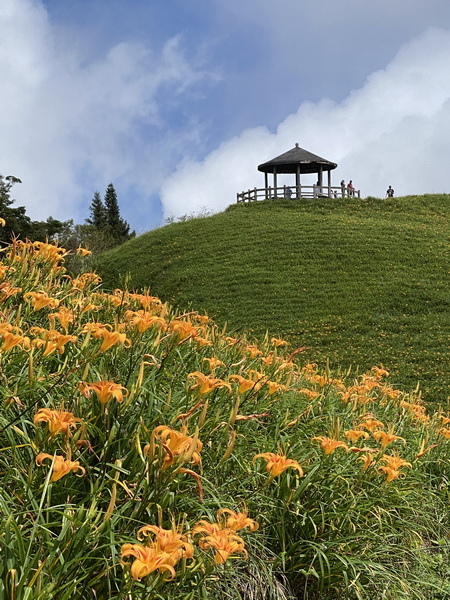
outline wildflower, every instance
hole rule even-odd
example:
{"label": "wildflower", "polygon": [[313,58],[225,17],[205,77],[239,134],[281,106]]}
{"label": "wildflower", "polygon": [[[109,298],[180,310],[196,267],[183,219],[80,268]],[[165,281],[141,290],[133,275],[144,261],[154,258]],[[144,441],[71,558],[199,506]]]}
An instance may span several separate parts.
{"label": "wildflower", "polygon": [[306,396],[311,399],[312,399],[316,398],[319,394],[320,393],[314,390],[310,390],[306,388],[301,388],[303,389],[298,390],[300,394],[302,394]]}
{"label": "wildflower", "polygon": [[151,327],[155,327],[161,330],[165,329],[167,324],[165,319],[143,310],[135,311],[129,310],[125,312],[125,317],[133,327],[137,329],[139,333],[143,333]]}
{"label": "wildflower", "polygon": [[215,564],[224,564],[232,554],[242,554],[247,558],[248,554],[245,548],[245,542],[235,531],[229,528],[222,529],[219,524],[209,522],[202,520],[193,528],[193,536],[202,533],[208,534],[199,539],[198,543],[200,548],[205,549],[211,548],[215,550]]}
{"label": "wildflower", "polygon": [[73,323],[75,318],[72,310],[68,308],[64,307],[60,307],[59,311],[49,314],[48,317],[49,321],[54,323],[55,320],[58,319],[63,329],[67,332],[70,324]]}
{"label": "wildflower", "polygon": [[318,436],[311,439],[318,440],[325,455],[333,454],[335,450],[340,447],[344,448],[347,452],[349,450],[348,446],[345,442],[334,439],[329,437],[323,436]]}
{"label": "wildflower", "polygon": [[57,481],[72,471],[81,471],[83,476],[85,474],[85,470],[81,465],[80,467],[79,461],[72,461],[69,459],[65,459],[63,456],[57,455],[52,456],[52,455],[44,453],[39,453],[36,457],[36,464],[41,467],[44,460],[48,459],[53,462],[52,473],[50,481],[53,482]]}
{"label": "wildflower", "polygon": [[206,358],[202,359],[207,362],[208,362],[211,372],[214,373],[215,369],[218,367],[224,367],[225,363],[222,361],[214,357],[210,358]]}
{"label": "wildflower", "polygon": [[[176,456],[180,458],[181,462],[191,462],[198,465],[201,461],[200,453],[203,447],[202,442],[195,437],[186,436],[187,428],[183,427],[181,432],[170,428],[164,425],[155,428],[153,432],[154,438],[160,442],[165,452],[164,463],[163,467],[164,469],[175,463]],[[144,453],[147,454],[150,449],[150,444],[144,447]]]}
{"label": "wildflower", "polygon": [[0,284],[0,301],[2,302],[6,300],[10,297],[22,291],[22,288],[13,286],[9,281],[5,281]]}
{"label": "wildflower", "polygon": [[251,389],[258,391],[263,385],[250,379],[245,378],[239,375],[232,375],[229,377],[229,381],[237,381],[239,385],[238,388],[238,394],[242,394]]}
{"label": "wildflower", "polygon": [[444,438],[449,439],[450,439],[450,428],[446,428],[444,427],[439,430],[439,434],[443,436]]}
{"label": "wildflower", "polygon": [[189,374],[188,378],[196,379],[197,382],[190,387],[191,390],[198,388],[198,393],[202,395],[206,394],[217,388],[222,388],[226,387],[231,392],[231,385],[223,380],[222,379],[210,377],[198,371],[196,371]]}
{"label": "wildflower", "polygon": [[224,515],[230,515],[226,518],[225,525],[226,527],[235,531],[247,528],[248,527],[251,532],[255,531],[259,528],[259,524],[248,516],[246,512],[236,512],[230,509],[222,508],[217,511],[217,516],[219,519]]}
{"label": "wildflower", "polygon": [[59,300],[55,298],[51,297],[45,292],[29,292],[23,295],[25,300],[31,300],[32,305],[34,310],[37,311],[47,306],[53,308],[57,308],[59,305]]}
{"label": "wildflower", "polygon": [[180,342],[184,341],[191,338],[194,338],[198,333],[197,329],[188,322],[175,319],[169,323],[168,327],[178,338]]}
{"label": "wildflower", "polygon": [[1,333],[1,336],[3,340],[3,343],[0,348],[0,352],[4,352],[9,350],[14,347],[19,345],[26,349],[30,348],[30,339],[17,333],[9,332],[6,331]]}
{"label": "wildflower", "polygon": [[145,310],[149,309],[150,307],[155,308],[159,310],[162,305],[161,300],[157,297],[146,294],[141,294],[133,293],[128,296],[132,299],[138,301]]}
{"label": "wildflower", "polygon": [[98,323],[88,323],[83,327],[82,333],[91,332],[94,338],[103,340],[98,352],[100,353],[104,352],[113,346],[120,343],[126,348],[130,348],[131,344],[130,340],[126,336],[126,334],[116,330],[111,331],[111,326],[106,324]]}
{"label": "wildflower", "polygon": [[280,391],[285,392],[289,391],[289,388],[285,385],[272,381],[267,381],[268,390],[268,394],[271,395],[275,394],[275,393]]}
{"label": "wildflower", "polygon": [[155,544],[160,550],[169,554],[171,562],[173,562],[173,567],[181,558],[192,558],[194,553],[194,546],[188,541],[186,536],[178,532],[175,525],[170,529],[166,529],[153,525],[148,525],[139,529],[137,535],[138,539],[141,540],[152,533],[156,536],[154,542],[149,545]]}
{"label": "wildflower", "polygon": [[90,272],[86,272],[81,274],[78,278],[74,278],[72,281],[72,286],[77,289],[82,290],[88,285],[92,284],[97,285],[101,283],[102,279],[95,273]]}
{"label": "wildflower", "polygon": [[272,478],[278,476],[282,473],[289,468],[295,469],[299,472],[299,476],[302,477],[303,475],[303,470],[300,464],[296,460],[285,458],[287,457],[283,455],[279,455],[269,452],[257,454],[253,458],[253,462],[258,458],[262,458],[266,460],[266,469],[269,473]]}
{"label": "wildflower", "polygon": [[392,443],[397,440],[401,440],[406,443],[405,439],[399,436],[395,435],[391,432],[386,432],[379,430],[371,432],[375,440],[380,443],[382,448],[386,447]]}
{"label": "wildflower", "polygon": [[171,557],[169,553],[162,551],[155,544],[149,547],[141,544],[127,544],[122,545],[121,552],[122,558],[127,557],[135,557],[131,567],[130,572],[133,579],[138,580],[148,575],[154,571],[165,572],[169,572],[172,580],[176,575],[175,570],[173,566]]}
{"label": "wildflower", "polygon": [[373,465],[375,461],[372,455],[370,454],[363,454],[365,455],[361,455],[358,459],[363,461],[363,470],[367,470]]}
{"label": "wildflower", "polygon": [[33,420],[35,425],[41,422],[47,423],[50,434],[52,437],[61,432],[67,437],[71,435],[70,428],[76,428],[79,423],[82,423],[82,419],[75,417],[72,412],[67,412],[60,410],[53,410],[46,408],[42,408],[36,413]]}
{"label": "wildflower", "polygon": [[80,382],[79,388],[82,393],[86,397],[93,391],[101,403],[105,404],[113,398],[119,403],[122,402],[127,393],[127,389],[121,385],[113,382],[114,381],[99,381],[92,383],[86,383]]}
{"label": "wildflower", "polygon": [[400,474],[399,469],[403,466],[413,467],[410,463],[396,455],[382,455],[384,456],[380,459],[385,462],[387,466],[380,466],[379,470],[383,471],[387,476],[386,482],[388,482],[398,478]]}
{"label": "wildflower", "polygon": [[65,350],[65,345],[70,342],[74,344],[77,340],[77,336],[63,334],[53,329],[48,330],[40,327],[32,327],[29,332],[42,336],[31,341],[31,344],[35,347],[44,347],[43,357],[47,356],[56,350],[61,354],[63,354]]}
{"label": "wildflower", "polygon": [[361,438],[368,439],[370,435],[366,432],[361,430],[356,430],[352,429],[354,430],[346,430],[344,434],[347,439],[353,443],[357,441]]}
{"label": "wildflower", "polygon": [[87,249],[80,246],[79,246],[76,251],[76,253],[83,257],[87,257],[86,256],[92,255],[92,252]]}
{"label": "wildflower", "polygon": [[195,338],[195,342],[201,347],[208,346],[212,346],[213,344],[214,343],[210,340],[203,337],[200,337],[198,334]]}
{"label": "wildflower", "polygon": [[282,339],[274,337],[271,338],[271,343],[276,347],[284,346],[288,345],[288,342]]}
{"label": "wildflower", "polygon": [[262,356],[263,352],[255,345],[248,345],[243,349],[249,354],[250,358],[254,358],[258,356]]}
{"label": "wildflower", "polygon": [[371,415],[367,415],[363,418],[366,419],[358,425],[358,429],[366,429],[371,432],[378,430],[385,427],[383,423],[380,421],[376,419]]}

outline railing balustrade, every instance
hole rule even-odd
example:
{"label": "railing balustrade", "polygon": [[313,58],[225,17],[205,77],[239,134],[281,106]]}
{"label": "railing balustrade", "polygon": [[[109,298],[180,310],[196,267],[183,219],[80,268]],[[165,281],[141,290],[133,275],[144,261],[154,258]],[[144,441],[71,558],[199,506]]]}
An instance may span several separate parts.
{"label": "railing balustrade", "polygon": [[290,199],[313,198],[327,198],[332,199],[345,197],[348,198],[360,198],[360,190],[353,189],[351,190],[345,188],[343,192],[341,186],[320,186],[316,185],[310,186],[300,185],[302,186],[285,186],[262,188],[252,188],[237,194],[237,203],[244,202],[250,202],[269,199]]}

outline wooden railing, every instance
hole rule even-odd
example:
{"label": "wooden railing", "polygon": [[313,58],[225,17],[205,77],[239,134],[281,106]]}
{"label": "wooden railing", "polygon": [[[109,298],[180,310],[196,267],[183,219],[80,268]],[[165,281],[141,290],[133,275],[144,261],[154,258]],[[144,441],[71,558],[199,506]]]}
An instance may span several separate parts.
{"label": "wooden railing", "polygon": [[344,192],[341,187],[331,186],[302,186],[287,186],[263,188],[252,188],[237,194],[237,202],[250,202],[268,199],[281,199],[318,198],[328,198],[332,199],[345,197],[354,198],[352,197],[360,198],[360,190],[349,190],[345,187]]}

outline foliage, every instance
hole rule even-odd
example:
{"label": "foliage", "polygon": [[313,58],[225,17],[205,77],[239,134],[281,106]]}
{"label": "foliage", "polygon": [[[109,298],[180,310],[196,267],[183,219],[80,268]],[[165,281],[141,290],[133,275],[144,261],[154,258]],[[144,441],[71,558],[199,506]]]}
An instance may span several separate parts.
{"label": "foliage", "polygon": [[14,201],[11,197],[11,190],[14,185],[22,182],[19,178],[12,176],[5,176],[0,175],[0,217],[4,219],[6,223],[4,228],[0,229],[0,244],[9,243],[13,237],[19,237],[23,239],[31,239],[39,241],[54,240],[59,238],[66,239],[70,234],[73,224],[73,220],[63,221],[59,221],[51,216],[45,221],[33,221],[26,214],[26,209],[22,206],[12,208]]}
{"label": "foliage", "polygon": [[446,402],[450,381],[448,362],[448,332],[450,328],[448,281],[449,195],[364,200],[348,199],[305,201],[283,200],[234,205],[222,214],[172,225],[148,233],[101,258],[96,265],[106,285],[113,289],[128,272],[134,288],[149,286],[156,293],[179,306],[206,310],[217,321],[238,330],[263,335],[266,330],[290,340],[294,345],[306,345],[308,355],[324,367],[329,360],[331,365],[366,369],[380,361],[388,365],[394,382],[412,391],[419,383],[427,402]]}
{"label": "foliage", "polygon": [[258,343],[244,335],[232,337],[204,314],[180,312],[151,294],[117,290],[110,294],[98,288],[99,277],[90,271],[73,278],[64,270],[65,250],[49,244],[18,241],[4,249],[1,265],[0,380],[3,401],[0,408],[0,553],[0,597],[29,600],[144,599],[262,600],[393,599],[442,600],[450,594],[448,502],[450,417],[441,411],[429,414],[417,395],[404,393],[390,384],[387,371],[380,366],[356,378],[322,369],[308,362],[302,348],[291,347],[281,338],[267,337]]}

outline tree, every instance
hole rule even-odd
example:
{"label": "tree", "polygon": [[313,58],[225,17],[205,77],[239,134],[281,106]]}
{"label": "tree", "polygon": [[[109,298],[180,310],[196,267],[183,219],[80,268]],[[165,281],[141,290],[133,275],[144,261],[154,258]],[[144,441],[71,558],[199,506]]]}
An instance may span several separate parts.
{"label": "tree", "polygon": [[97,229],[105,229],[107,225],[107,211],[98,191],[96,191],[90,206],[90,217],[86,219],[86,223],[93,226]]}
{"label": "tree", "polygon": [[130,233],[130,228],[128,223],[121,218],[119,206],[115,189],[111,182],[106,189],[104,203],[106,214],[107,228],[112,237],[116,240],[116,246],[135,236],[135,232],[134,231]]}

